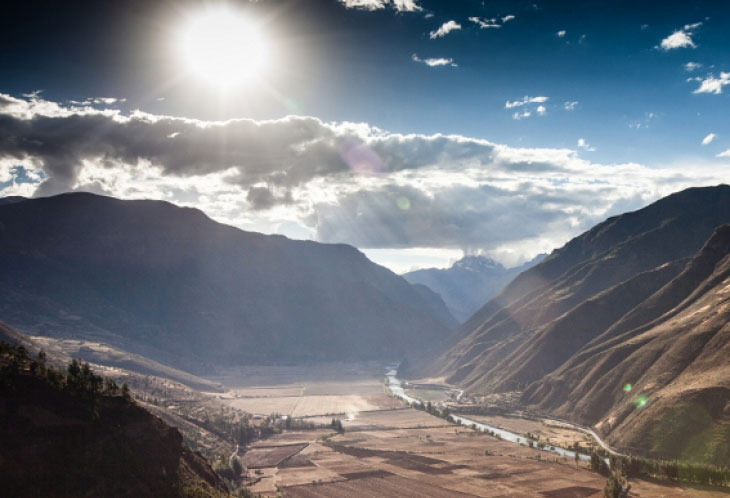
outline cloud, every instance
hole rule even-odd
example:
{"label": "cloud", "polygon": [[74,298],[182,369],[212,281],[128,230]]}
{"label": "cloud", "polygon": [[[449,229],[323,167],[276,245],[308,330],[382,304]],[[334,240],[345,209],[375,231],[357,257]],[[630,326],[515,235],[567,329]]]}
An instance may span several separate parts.
{"label": "cloud", "polygon": [[695,79],[700,82],[700,86],[692,92],[696,94],[702,93],[721,94],[724,87],[730,84],[730,72],[721,72],[719,78],[715,78],[712,74],[706,76],[704,79],[700,78]]}
{"label": "cloud", "polygon": [[687,62],[684,66],[685,70],[688,72],[692,72],[703,67],[703,63],[693,62]]}
{"label": "cloud", "polygon": [[368,11],[382,10],[390,7],[399,12],[418,12],[424,10],[418,4],[417,0],[338,0],[347,8],[351,9],[370,10]]}
{"label": "cloud", "polygon": [[537,97],[524,96],[522,99],[513,101],[505,101],[505,108],[508,109],[519,108],[525,106],[532,106],[531,110],[527,108],[521,111],[515,111],[512,115],[513,119],[519,120],[531,117],[535,113],[540,116],[546,115],[547,111],[546,107],[543,105],[539,105],[535,106],[535,104],[542,104],[550,100],[545,96],[535,96]]}
{"label": "cloud", "polygon": [[730,157],[730,149],[728,149],[718,154],[717,155],[716,157],[721,158]]}
{"label": "cloud", "polygon": [[578,147],[590,152],[596,151],[596,148],[591,145],[583,138],[579,138],[577,144]]}
{"label": "cloud", "polygon": [[704,137],[703,139],[701,143],[703,144],[701,145],[707,145],[709,144],[717,138],[717,135],[715,133],[711,133]]}
{"label": "cloud", "polygon": [[560,38],[562,38],[566,36],[567,32],[566,30],[561,30],[556,33],[556,35]]}
{"label": "cloud", "polygon": [[501,28],[504,24],[517,18],[513,15],[507,15],[500,18],[482,18],[474,16],[468,18],[468,20],[478,25],[482,29],[497,29]]}
{"label": "cloud", "polygon": [[545,96],[540,96],[534,97],[524,96],[521,100],[511,101],[505,101],[505,108],[508,109],[522,106],[534,103],[543,103],[548,102],[549,98]]}
{"label": "cloud", "polygon": [[643,119],[634,121],[628,124],[629,128],[636,129],[644,129],[648,128],[653,120],[657,118],[657,114],[653,112],[648,112],[644,114]]}
{"label": "cloud", "polygon": [[449,20],[443,24],[435,31],[431,31],[429,35],[430,39],[434,39],[446,36],[448,34],[453,31],[462,29],[461,25],[457,23],[453,20]]}
{"label": "cloud", "polygon": [[421,59],[415,52],[412,56],[412,60],[416,62],[423,63],[430,67],[447,66],[458,67],[457,63],[454,63],[452,58],[429,58]]}
{"label": "cloud", "polygon": [[573,111],[578,106],[579,102],[577,101],[565,101],[563,105],[563,109],[569,111]]}
{"label": "cloud", "polygon": [[[557,246],[606,217],[630,209],[636,209],[661,196],[691,186],[715,184],[728,181],[730,175],[713,165],[669,168],[651,168],[636,164],[601,164],[582,159],[575,150],[550,148],[515,148],[481,139],[454,135],[394,134],[364,123],[328,122],[308,116],[290,116],[274,120],[235,119],[224,121],[208,121],[152,114],[60,105],[37,96],[21,98],[0,94],[0,194],[45,195],[74,190],[88,190],[126,198],[155,198],[201,208],[214,219],[250,230],[306,234],[324,242],[347,242],[363,248],[396,248],[410,247],[491,251],[514,254]],[[523,104],[514,109],[530,112]]]}
{"label": "cloud", "polygon": [[702,25],[702,22],[698,22],[686,25],[681,29],[677,30],[662,40],[659,46],[662,50],[667,51],[680,48],[697,48],[692,38],[694,31]]}

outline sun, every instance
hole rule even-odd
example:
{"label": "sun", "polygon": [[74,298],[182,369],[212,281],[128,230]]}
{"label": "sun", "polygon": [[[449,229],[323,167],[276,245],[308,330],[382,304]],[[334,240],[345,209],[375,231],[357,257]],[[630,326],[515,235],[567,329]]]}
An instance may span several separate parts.
{"label": "sun", "polygon": [[179,51],[187,70],[199,78],[221,89],[228,89],[242,85],[260,76],[268,60],[267,45],[259,27],[236,11],[226,7],[213,8],[191,17],[181,30],[179,41]]}

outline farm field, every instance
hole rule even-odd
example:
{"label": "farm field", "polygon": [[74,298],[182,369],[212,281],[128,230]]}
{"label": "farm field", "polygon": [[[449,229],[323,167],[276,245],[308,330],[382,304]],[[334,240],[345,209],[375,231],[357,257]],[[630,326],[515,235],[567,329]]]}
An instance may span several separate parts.
{"label": "farm field", "polygon": [[[267,496],[276,496],[278,487],[284,496],[299,497],[371,496],[446,497],[478,496],[483,497],[509,496],[526,497],[601,497],[605,478],[574,462],[559,458],[554,455],[507,442],[454,425],[437,426],[443,420],[433,417],[433,427],[407,427],[406,418],[412,416],[414,422],[423,423],[421,416],[430,416],[412,409],[376,412],[380,424],[390,415],[400,418],[400,428],[346,430],[344,434],[323,438],[324,431],[312,431],[304,448],[274,467],[259,469],[251,491]],[[633,497],[695,497],[700,498],[727,497],[723,492],[642,480],[631,480]],[[284,434],[267,440],[266,444],[273,445]],[[306,430],[296,433],[296,438],[306,437]]]}
{"label": "farm field", "polygon": [[387,395],[383,383],[383,366],[379,364],[342,364],[336,363],[294,367],[293,366],[229,369],[214,379],[225,386],[225,392],[217,395],[220,400],[240,410],[259,415],[279,414],[294,417],[308,417],[320,415],[339,415],[343,418],[365,411],[399,408],[403,404]]}
{"label": "farm field", "polygon": [[[405,406],[385,393],[379,371],[349,367],[341,372],[330,365],[296,369],[289,367],[267,379],[259,377],[256,384],[232,386],[226,379],[216,379],[228,388],[220,399],[254,413],[265,413],[268,408],[316,424],[329,424],[333,413],[341,413],[344,435],[327,429],[287,431],[255,443],[240,457],[247,468],[246,485],[263,496],[309,497],[366,497],[381,496],[454,498],[467,496],[490,497],[500,496],[561,498],[602,497],[605,478],[581,464],[544,452],[497,439]],[[669,497],[719,498],[729,496],[715,489],[705,489],[656,481],[631,479],[631,496],[648,498]],[[562,439],[582,438],[582,434],[544,422],[508,417],[473,417],[516,432],[532,432],[557,443]]]}

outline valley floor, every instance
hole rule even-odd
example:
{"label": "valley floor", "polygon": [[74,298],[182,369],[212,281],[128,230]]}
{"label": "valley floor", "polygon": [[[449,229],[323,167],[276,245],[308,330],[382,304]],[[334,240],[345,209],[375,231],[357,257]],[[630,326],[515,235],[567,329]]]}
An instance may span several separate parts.
{"label": "valley floor", "polygon": [[[255,443],[240,457],[247,471],[247,483],[254,492],[267,496],[315,497],[370,496],[428,497],[497,496],[530,497],[601,497],[605,477],[588,469],[586,465],[545,452],[497,439],[405,406],[387,395],[383,385],[382,365],[338,365],[328,364],[305,367],[268,367],[249,376],[244,368],[215,378],[228,389],[220,397],[222,401],[259,415],[273,409],[282,414],[295,416],[314,423],[326,424],[334,417],[342,419],[344,434],[322,429],[289,431]],[[726,497],[726,493],[713,489],[647,480],[632,480],[631,497]],[[583,436],[562,428],[509,417],[488,417],[488,422],[521,432],[543,433],[544,437],[583,440]]]}

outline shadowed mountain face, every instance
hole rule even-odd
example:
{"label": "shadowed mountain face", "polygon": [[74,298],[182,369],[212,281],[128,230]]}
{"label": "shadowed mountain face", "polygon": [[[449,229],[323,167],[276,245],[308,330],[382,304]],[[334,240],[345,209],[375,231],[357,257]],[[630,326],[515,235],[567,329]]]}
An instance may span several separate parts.
{"label": "shadowed mountain face", "polygon": [[520,273],[541,261],[546,255],[540,255],[521,266],[507,269],[499,263],[485,256],[466,256],[453,264],[450,268],[444,269],[431,268],[413,271],[403,274],[404,278],[414,284],[421,284],[427,286],[442,297],[452,315],[461,323],[465,321],[485,303],[491,299],[514,278]]}
{"label": "shadowed mountain face", "polygon": [[212,221],[201,212],[156,201],[125,201],[88,194],[65,194],[59,196],[0,204],[0,270],[4,284],[0,290],[0,317],[29,334],[86,338],[108,343],[157,359],[194,369],[196,360],[248,363],[318,359],[396,358],[412,347],[429,347],[449,331],[431,305],[402,278],[375,264],[351,246],[321,244],[247,232]]}
{"label": "shadowed mountain face", "polygon": [[730,452],[730,337],[727,333],[730,315],[725,308],[730,306],[730,227],[722,226],[730,221],[730,186],[686,190],[665,198],[641,210],[612,218],[573,240],[515,279],[500,295],[486,305],[451,337],[451,348],[439,357],[431,374],[446,374],[448,379],[474,392],[498,392],[525,388],[522,400],[528,407],[596,427],[620,448],[663,458],[684,457],[716,463],[726,462]]}
{"label": "shadowed mountain face", "polygon": [[[26,352],[0,342],[0,469],[4,496],[37,496],[60,497],[83,496],[156,497],[198,496],[211,498],[229,496],[225,484],[214,472],[202,456],[187,449],[179,432],[120,394],[101,391],[101,377],[74,375],[49,367],[28,357]],[[0,323],[6,334],[21,335]]]}

